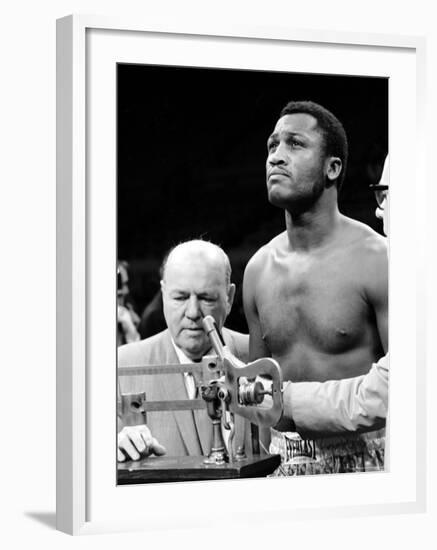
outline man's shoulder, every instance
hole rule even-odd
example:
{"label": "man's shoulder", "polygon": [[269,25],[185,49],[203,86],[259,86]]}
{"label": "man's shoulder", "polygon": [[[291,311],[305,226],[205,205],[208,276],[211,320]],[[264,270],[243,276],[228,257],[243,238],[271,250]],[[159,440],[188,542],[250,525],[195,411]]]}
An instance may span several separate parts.
{"label": "man's shoulder", "polygon": [[343,221],[351,242],[354,247],[360,254],[364,253],[366,257],[373,256],[376,258],[380,257],[386,259],[387,255],[387,238],[378,233],[369,226],[361,222],[344,216]]}
{"label": "man's shoulder", "polygon": [[133,362],[150,358],[150,356],[156,353],[171,342],[168,331],[167,329],[157,334],[142,340],[124,345],[118,348],[118,360],[119,366],[130,364]]}
{"label": "man's shoulder", "polygon": [[286,230],[271,239],[269,242],[260,247],[250,259],[246,267],[245,274],[257,273],[264,267],[269,256],[280,248],[286,245],[287,241],[287,235]]}
{"label": "man's shoulder", "polygon": [[387,239],[379,234],[368,226],[360,222],[351,219],[349,225],[350,231],[349,238],[349,246],[344,246],[343,249],[349,264],[353,270],[355,282],[360,285],[368,295],[375,296],[386,296],[388,285],[388,266]]}

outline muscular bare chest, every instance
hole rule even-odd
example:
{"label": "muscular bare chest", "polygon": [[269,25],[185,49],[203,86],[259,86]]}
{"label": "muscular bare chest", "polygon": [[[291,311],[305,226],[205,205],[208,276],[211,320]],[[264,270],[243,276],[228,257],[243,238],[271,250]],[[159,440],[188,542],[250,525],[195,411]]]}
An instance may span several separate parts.
{"label": "muscular bare chest", "polygon": [[294,349],[308,348],[312,351],[334,355],[344,353],[358,345],[366,329],[369,313],[367,304],[360,287],[359,276],[359,266],[355,266],[342,253],[323,257],[305,256],[289,258],[279,258],[273,255],[269,258],[258,282],[256,301],[263,337],[273,356],[290,355]]}

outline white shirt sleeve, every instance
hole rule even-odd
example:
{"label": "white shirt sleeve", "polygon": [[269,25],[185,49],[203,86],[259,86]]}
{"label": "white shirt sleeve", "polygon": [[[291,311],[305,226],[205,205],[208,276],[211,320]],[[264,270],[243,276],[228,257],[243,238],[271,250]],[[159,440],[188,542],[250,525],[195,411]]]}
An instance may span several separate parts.
{"label": "white shirt sleeve", "polygon": [[375,363],[367,374],[354,378],[322,382],[312,382],[286,383],[283,393],[284,403],[284,416],[294,420],[296,431],[315,435],[330,434],[342,432],[361,432],[375,430],[384,426],[388,408],[389,359],[387,355]]}

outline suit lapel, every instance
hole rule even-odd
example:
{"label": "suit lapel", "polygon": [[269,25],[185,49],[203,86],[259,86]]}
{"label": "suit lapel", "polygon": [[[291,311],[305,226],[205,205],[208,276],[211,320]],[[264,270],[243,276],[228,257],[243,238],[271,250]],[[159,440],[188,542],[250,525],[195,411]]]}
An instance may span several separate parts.
{"label": "suit lapel", "polygon": [[[173,416],[178,427],[189,455],[196,456],[203,454],[201,449],[192,410],[187,411],[177,411],[173,412]],[[188,398],[183,374],[163,374],[158,377],[162,395],[164,400],[179,400]],[[179,362],[168,331],[166,337],[165,348],[167,352],[166,364],[175,364]],[[165,365],[163,365],[163,370],[165,369]]]}
{"label": "suit lapel", "polygon": [[[176,411],[172,413],[189,455],[193,456],[204,455],[208,454],[211,450],[212,438],[212,426],[211,421],[205,409],[200,410],[188,411]],[[179,400],[188,398],[183,374],[164,374],[154,378],[159,386],[159,392],[162,396],[162,400]],[[175,364],[179,362],[168,329],[163,335],[160,357],[165,357],[165,364]],[[244,446],[248,422],[242,417],[235,415],[235,435],[233,444],[234,453],[239,446]],[[232,336],[223,328],[223,335],[228,346],[231,352],[235,352],[235,347]],[[165,370],[165,365],[163,365],[163,370]]]}
{"label": "suit lapel", "polygon": [[203,455],[208,455],[211,449],[212,439],[212,422],[207,413],[206,409],[199,410],[194,410],[193,412],[198,435],[201,443]]}
{"label": "suit lapel", "polygon": [[[233,452],[235,453],[240,446],[248,453],[251,453],[250,432],[250,423],[243,417],[238,415],[234,415],[235,433],[233,443]],[[237,345],[233,337],[232,333],[225,328],[222,328],[222,334],[226,345],[232,353],[242,360],[247,359],[247,356],[241,356],[241,350],[237,350]]]}

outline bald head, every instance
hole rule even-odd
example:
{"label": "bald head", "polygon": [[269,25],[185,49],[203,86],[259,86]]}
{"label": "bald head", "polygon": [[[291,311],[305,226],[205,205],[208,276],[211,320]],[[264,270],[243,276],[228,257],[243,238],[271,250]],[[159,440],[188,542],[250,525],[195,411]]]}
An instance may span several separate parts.
{"label": "bald head", "polygon": [[229,259],[226,253],[218,246],[210,242],[201,240],[192,240],[179,244],[170,251],[165,260],[163,266],[163,282],[166,278],[166,272],[169,266],[173,264],[182,264],[192,261],[190,260],[199,261],[210,266],[211,270],[216,270],[217,273],[222,272],[226,286],[229,287],[231,280],[231,267]]}
{"label": "bald head", "polygon": [[220,247],[209,242],[198,240],[193,240],[178,245],[170,252],[163,266],[163,275],[161,286],[163,297],[164,315],[171,334],[177,346],[191,359],[199,359],[211,348],[208,337],[203,330],[202,321],[203,316],[212,314],[219,328],[223,327],[225,320],[231,309],[236,287],[230,283],[231,268],[228,257]]}

